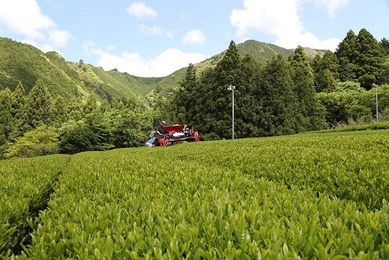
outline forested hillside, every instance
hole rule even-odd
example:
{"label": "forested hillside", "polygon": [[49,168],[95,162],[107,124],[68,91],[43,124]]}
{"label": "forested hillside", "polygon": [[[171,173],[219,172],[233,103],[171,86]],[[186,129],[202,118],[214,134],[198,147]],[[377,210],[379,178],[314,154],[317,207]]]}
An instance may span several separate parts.
{"label": "forested hillside", "polygon": [[[164,117],[174,122],[186,122],[194,126],[203,134],[203,138],[208,139],[231,138],[231,92],[227,90],[229,85],[235,86],[234,96],[235,134],[237,138],[292,134],[326,128],[331,128],[349,124],[360,124],[374,122],[378,117],[382,120],[388,120],[389,93],[387,43],[385,38],[379,42],[364,28],[357,35],[350,30],[335,52],[319,50],[313,58],[308,56],[306,50],[299,45],[290,55],[277,54],[265,63],[261,63],[251,55],[243,56],[233,41],[216,65],[200,72],[195,65],[189,66],[184,80],[179,91],[166,102],[162,110]],[[255,44],[249,41],[244,49],[248,50]],[[379,95],[377,112],[376,99]]]}
{"label": "forested hillside", "polygon": [[[250,40],[237,45],[232,41],[226,50],[198,64],[192,64],[163,78],[141,78],[114,70],[108,71],[86,64],[81,60],[77,63],[69,62],[55,52],[44,53],[34,47],[0,37],[0,152],[0,158],[25,157],[54,153],[73,153],[90,150],[101,150],[142,145],[150,132],[161,119],[167,120],[168,124],[185,123],[197,129],[204,140],[231,138],[231,91],[226,89],[231,85],[235,85],[235,137],[240,138],[291,134],[352,124],[370,123],[377,120],[377,112],[381,121],[389,118],[389,45],[387,39],[377,40],[364,28],[357,34],[350,30],[335,52],[309,49],[297,45],[295,50],[287,50],[274,45]],[[379,95],[378,110],[376,100]]]}

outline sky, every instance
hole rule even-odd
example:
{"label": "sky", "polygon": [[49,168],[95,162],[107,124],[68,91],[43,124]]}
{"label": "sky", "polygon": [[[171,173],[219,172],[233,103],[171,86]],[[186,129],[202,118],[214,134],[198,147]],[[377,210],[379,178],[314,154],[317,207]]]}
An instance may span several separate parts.
{"label": "sky", "polygon": [[30,44],[45,52],[54,50],[70,62],[83,62],[107,70],[116,69],[134,76],[149,77],[164,77],[183,67],[200,62],[227,49],[231,41],[238,44],[250,39],[275,44],[292,50],[298,46],[335,51],[340,41],[344,39],[348,31],[352,30],[357,34],[364,27],[379,41],[383,38],[389,38],[389,0],[202,0],[78,0],[0,0],[0,36]]}

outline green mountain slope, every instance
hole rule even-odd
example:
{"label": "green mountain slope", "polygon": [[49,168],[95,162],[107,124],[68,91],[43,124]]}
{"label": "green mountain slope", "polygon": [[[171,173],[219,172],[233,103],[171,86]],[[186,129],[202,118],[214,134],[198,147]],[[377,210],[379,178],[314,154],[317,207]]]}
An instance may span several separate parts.
{"label": "green mountain slope", "polygon": [[6,88],[15,89],[18,83],[22,83],[27,92],[33,87],[38,79],[41,79],[49,90],[54,95],[60,95],[69,100],[73,98],[85,99],[90,94],[95,93],[101,101],[110,101],[115,98],[136,100],[136,102],[145,103],[146,101],[145,97],[155,86],[162,78],[140,78],[116,71],[105,71],[101,68],[86,64],[81,64],[69,62],[55,52],[50,52],[44,53],[38,49],[30,45],[21,43],[5,38],[0,38],[0,90]]}
{"label": "green mountain slope", "polygon": [[[54,95],[60,95],[69,100],[75,98],[82,100],[94,92],[101,101],[111,101],[117,98],[124,100],[129,100],[143,105],[147,105],[155,100],[157,95],[168,96],[178,87],[180,82],[184,77],[187,68],[183,68],[165,77],[137,77],[115,70],[105,71],[100,67],[96,67],[89,64],[75,63],[67,61],[61,56],[55,52],[49,52],[45,53],[30,45],[21,43],[7,38],[0,38],[0,90],[7,88],[14,89],[20,81],[28,92],[33,87],[38,79],[41,79],[49,90]],[[272,44],[264,43],[253,40],[249,40],[245,42],[237,45],[239,53],[243,56],[250,55],[260,63],[264,63],[268,61],[277,54],[282,54],[286,59],[294,50],[288,50]],[[199,72],[209,67],[215,66],[225,53],[221,52],[202,62],[195,65]],[[306,53],[311,60],[319,51],[309,49]]]}
{"label": "green mountain slope", "polygon": [[[276,55],[280,54],[286,59],[295,51],[291,49],[286,49],[273,44],[266,43],[253,40],[248,40],[244,42],[236,45],[239,53],[242,57],[249,55],[255,59],[258,62],[263,64],[272,59]],[[224,55],[224,51],[211,57],[195,65],[198,71],[202,71],[208,67],[212,67],[216,65]],[[316,54],[322,55],[326,50],[317,50],[309,48],[304,48],[307,56],[308,60],[312,60]]]}

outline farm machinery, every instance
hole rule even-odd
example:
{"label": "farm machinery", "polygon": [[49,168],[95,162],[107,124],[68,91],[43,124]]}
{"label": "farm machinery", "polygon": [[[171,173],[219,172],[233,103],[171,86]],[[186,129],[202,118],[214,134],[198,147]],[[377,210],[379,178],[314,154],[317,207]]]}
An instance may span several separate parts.
{"label": "farm machinery", "polygon": [[152,135],[154,135],[146,142],[146,146],[148,147],[159,146],[167,146],[182,142],[199,142],[200,140],[200,136],[198,132],[193,129],[188,128],[185,124],[177,124],[175,125],[165,126],[167,133],[162,137],[157,138],[154,134],[155,134],[153,131]]}

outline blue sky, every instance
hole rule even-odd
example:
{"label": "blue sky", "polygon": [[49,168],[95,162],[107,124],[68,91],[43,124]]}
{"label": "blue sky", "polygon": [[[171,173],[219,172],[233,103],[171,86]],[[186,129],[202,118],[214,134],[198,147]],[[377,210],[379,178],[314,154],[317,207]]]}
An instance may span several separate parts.
{"label": "blue sky", "polygon": [[142,1],[116,0],[0,0],[0,36],[33,45],[45,52],[53,50],[59,53],[68,61],[77,62],[81,59],[86,63],[101,67],[106,70],[115,69],[137,76],[154,77],[166,76],[181,68],[203,60],[226,49],[232,39],[237,44],[249,39],[275,44],[287,48],[294,48],[298,45],[314,48],[335,50],[339,43],[350,29],[357,33],[364,27],[378,40],[389,37],[389,0],[203,0],[146,0]]}

